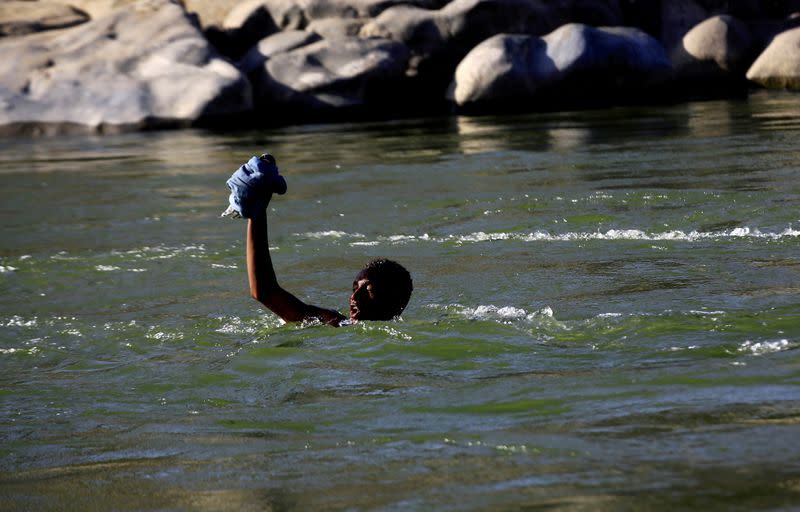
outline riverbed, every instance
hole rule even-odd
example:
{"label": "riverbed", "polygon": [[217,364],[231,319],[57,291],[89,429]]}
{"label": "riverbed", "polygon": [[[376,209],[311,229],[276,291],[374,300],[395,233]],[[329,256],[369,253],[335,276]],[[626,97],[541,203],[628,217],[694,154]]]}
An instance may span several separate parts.
{"label": "riverbed", "polygon": [[[316,125],[224,133],[189,130],[89,137],[5,138],[0,146],[0,510],[515,510],[527,507],[577,510],[780,509],[800,502],[800,94],[760,93],[743,100],[492,117],[450,117],[373,123]],[[280,284],[305,301],[345,312],[353,277],[368,259],[387,256],[407,266],[414,280],[415,291],[402,319],[342,327],[284,324],[248,296],[244,252],[245,221],[218,218],[227,203],[226,178],[249,157],[264,151],[274,154],[290,188],[270,205],[270,245]]]}

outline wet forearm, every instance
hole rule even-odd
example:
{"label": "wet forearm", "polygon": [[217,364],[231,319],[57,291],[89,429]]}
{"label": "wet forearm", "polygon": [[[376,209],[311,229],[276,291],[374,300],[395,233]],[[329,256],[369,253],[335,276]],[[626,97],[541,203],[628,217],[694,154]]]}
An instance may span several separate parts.
{"label": "wet forearm", "polygon": [[268,227],[266,213],[248,220],[247,235],[247,263],[249,284],[251,294],[254,298],[263,302],[279,289],[269,251],[268,240]]}

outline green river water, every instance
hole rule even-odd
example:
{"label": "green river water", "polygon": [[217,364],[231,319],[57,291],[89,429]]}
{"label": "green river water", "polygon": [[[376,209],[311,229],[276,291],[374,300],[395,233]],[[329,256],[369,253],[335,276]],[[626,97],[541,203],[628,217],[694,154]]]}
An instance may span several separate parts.
{"label": "green river water", "polygon": [[[108,136],[0,140],[0,510],[791,510],[800,505],[800,95],[760,93],[747,100],[501,117],[449,118],[296,127],[232,133],[187,130]],[[342,327],[285,325],[248,296],[244,259],[244,221],[218,218],[227,201],[226,179],[243,161],[267,149],[275,155],[290,189],[270,205],[270,246],[281,285],[308,302],[345,311],[353,276],[370,257],[386,256],[402,262],[414,276],[415,292],[402,320]]]}

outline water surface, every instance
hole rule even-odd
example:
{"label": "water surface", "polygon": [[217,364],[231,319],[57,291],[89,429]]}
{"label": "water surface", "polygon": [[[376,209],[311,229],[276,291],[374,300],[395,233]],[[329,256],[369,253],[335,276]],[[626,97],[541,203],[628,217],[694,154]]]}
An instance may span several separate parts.
{"label": "water surface", "polygon": [[[499,117],[429,119],[367,124],[322,125],[226,134],[192,131],[0,141],[0,508],[26,510],[288,510],[496,510],[530,508],[579,509],[785,509],[800,504],[800,191],[800,95],[761,94],[742,101]],[[264,150],[272,151],[289,183],[289,194],[275,199],[270,210],[272,256],[282,285],[307,301],[345,311],[353,275],[371,257],[390,256],[411,269],[416,289],[402,320],[346,327],[284,325],[247,296],[242,221],[217,218],[227,202],[224,181],[240,163]]]}

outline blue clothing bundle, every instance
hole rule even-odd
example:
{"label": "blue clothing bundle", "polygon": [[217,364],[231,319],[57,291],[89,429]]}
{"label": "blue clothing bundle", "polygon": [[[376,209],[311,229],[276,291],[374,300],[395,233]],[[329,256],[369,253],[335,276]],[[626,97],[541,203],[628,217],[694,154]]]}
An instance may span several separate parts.
{"label": "blue clothing bundle", "polygon": [[272,193],[285,194],[287,187],[285,179],[279,174],[275,159],[270,154],[265,154],[260,157],[254,156],[246,163],[233,173],[226,183],[231,191],[229,198],[229,207],[220,215],[225,216],[251,218],[259,213],[264,211]]}

